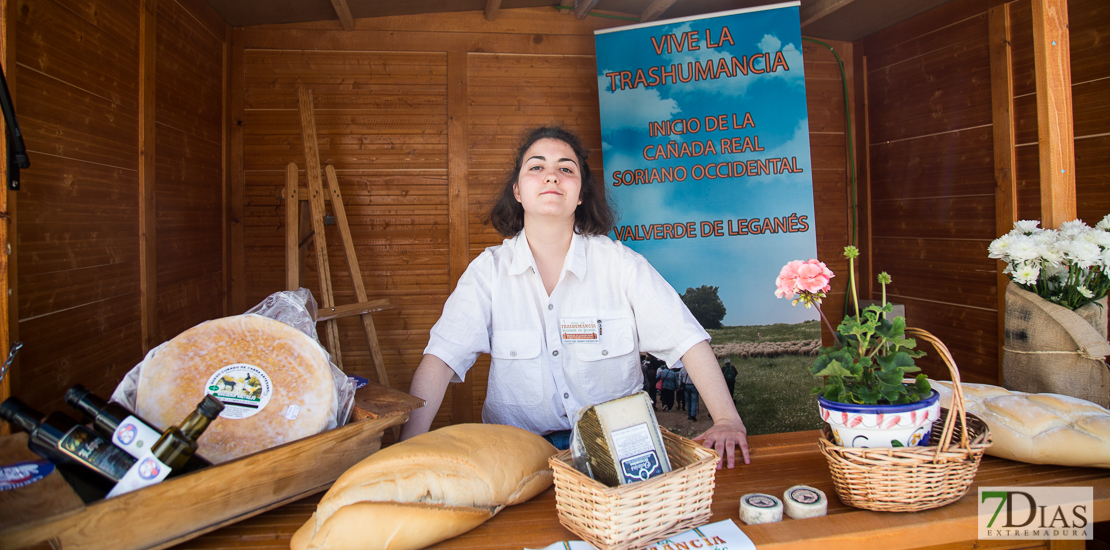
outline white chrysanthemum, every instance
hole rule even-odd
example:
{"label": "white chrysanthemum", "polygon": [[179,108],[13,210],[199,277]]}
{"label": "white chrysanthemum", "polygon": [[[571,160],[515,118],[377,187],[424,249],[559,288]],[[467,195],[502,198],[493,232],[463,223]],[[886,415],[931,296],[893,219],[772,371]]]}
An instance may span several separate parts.
{"label": "white chrysanthemum", "polygon": [[1084,297],[1089,299],[1094,297],[1094,293],[1092,292],[1084,286],[1081,285],[1077,287],[1077,291]]}
{"label": "white chrysanthemum", "polygon": [[1039,259],[1039,248],[1035,240],[1028,236],[1020,236],[1014,238],[1008,249],[1008,253],[1014,262],[1031,262]]}
{"label": "white chrysanthemum", "polygon": [[1095,228],[1101,230],[1106,231],[1110,231],[1110,214],[1108,214],[1101,220],[1096,224]]}
{"label": "white chrysanthemum", "polygon": [[1038,254],[1043,261],[1055,266],[1061,266],[1064,260],[1064,255],[1055,241],[1049,244],[1038,244]]}
{"label": "white chrysanthemum", "polygon": [[1053,230],[1042,230],[1030,235],[1038,244],[1052,244],[1058,241],[1058,233]]}
{"label": "white chrysanthemum", "polygon": [[1106,248],[1110,247],[1110,233],[1104,231],[1090,230],[1077,237],[1086,241],[1094,243],[1102,248]]}
{"label": "white chrysanthemum", "polygon": [[1059,232],[1066,237],[1073,237],[1090,230],[1090,228],[1081,220],[1071,220],[1060,225]]}
{"label": "white chrysanthemum", "polygon": [[1087,269],[1096,263],[1100,263],[1102,250],[1097,244],[1081,239],[1071,241],[1065,253],[1065,257],[1081,269]]}
{"label": "white chrysanthemum", "polygon": [[1030,234],[1037,231],[1040,222],[1036,220],[1023,220],[1019,221],[1016,221],[1014,225],[1014,231],[1020,232],[1022,234]]}
{"label": "white chrysanthemum", "polygon": [[1068,268],[1061,264],[1044,264],[1042,269],[1044,277],[1051,280],[1062,277],[1068,273]]}
{"label": "white chrysanthemum", "polygon": [[1000,237],[991,242],[988,248],[988,254],[989,258],[1002,259],[1005,261],[1009,261],[1008,256],[1008,251],[1012,244],[1014,237],[1009,234]]}
{"label": "white chrysanthemum", "polygon": [[1013,273],[1013,280],[1019,284],[1028,285],[1035,285],[1039,274],[1039,267],[1032,263],[1025,263],[1018,266]]}

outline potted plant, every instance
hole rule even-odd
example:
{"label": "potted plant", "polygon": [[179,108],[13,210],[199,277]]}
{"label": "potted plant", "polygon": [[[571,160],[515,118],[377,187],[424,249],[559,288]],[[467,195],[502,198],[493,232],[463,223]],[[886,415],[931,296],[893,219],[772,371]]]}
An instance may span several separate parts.
{"label": "potted plant", "polygon": [[893,307],[886,300],[885,286],[892,280],[885,271],[877,277],[882,286],[882,305],[872,305],[860,311],[854,275],[854,261],[860,252],[850,245],[844,252],[849,261],[849,283],[855,314],[846,316],[835,330],[819,307],[830,288],[829,281],[834,275],[825,264],[815,259],[791,262],[783,267],[776,281],[776,296],[816,308],[837,342],[831,347],[822,347],[810,370],[816,376],[824,377],[824,384],[814,389],[818,397],[821,416],[829,424],[836,444],[851,447],[895,447],[928,445],[932,424],[940,414],[939,395],[932,387],[923,373],[911,381],[905,380],[909,374],[921,372],[913,360],[925,354],[915,349],[916,341],[905,336],[905,318],[900,316],[888,319]]}
{"label": "potted plant", "polygon": [[1040,228],[1038,220],[1017,221],[1013,230],[993,241],[988,248],[989,257],[1004,260],[1011,282],[1006,289],[1005,336],[1003,358],[1003,381],[1006,388],[1033,393],[1055,393],[1068,395],[1091,401],[1105,407],[1110,406],[1110,375],[1102,359],[1110,352],[1107,340],[1107,294],[1110,289],[1110,214],[1092,228],[1078,220],[1063,223],[1058,230]]}

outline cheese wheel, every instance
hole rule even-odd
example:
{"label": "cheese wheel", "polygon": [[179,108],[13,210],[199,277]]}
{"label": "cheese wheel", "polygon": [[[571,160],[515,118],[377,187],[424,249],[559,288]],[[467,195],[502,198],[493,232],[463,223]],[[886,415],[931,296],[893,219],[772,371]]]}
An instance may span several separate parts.
{"label": "cheese wheel", "polygon": [[784,507],[782,501],[771,495],[760,493],[752,493],[741,496],[740,512],[741,518],[746,524],[751,525],[765,523],[778,522],[782,520]]}
{"label": "cheese wheel", "polygon": [[803,485],[797,485],[785,490],[783,500],[786,514],[793,519],[803,519],[827,515],[827,497],[821,490],[812,487]]}
{"label": "cheese wheel", "polygon": [[330,365],[323,349],[309,336],[279,321],[256,315],[247,314],[209,321],[191,328],[152,351],[144,361],[138,381],[136,412],[160,429],[181,424],[206,394],[212,394],[225,403],[225,410],[211,424],[199,440],[198,453],[214,463],[219,463],[318,433],[333,425],[338,407],[338,396]]}

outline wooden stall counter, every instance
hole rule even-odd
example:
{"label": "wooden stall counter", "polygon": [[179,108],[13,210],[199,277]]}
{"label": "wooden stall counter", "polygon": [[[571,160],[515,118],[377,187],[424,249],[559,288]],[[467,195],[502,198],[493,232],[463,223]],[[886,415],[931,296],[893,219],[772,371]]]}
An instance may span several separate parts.
{"label": "wooden stall counter", "polygon": [[[405,422],[410,412],[423,405],[423,401],[402,392],[371,384],[357,391],[352,421],[341,427],[177,477],[149,487],[109,499],[82,504],[65,481],[48,486],[22,488],[36,491],[57,490],[58,494],[27,498],[13,492],[0,496],[0,550],[38,549],[93,550],[128,550],[164,548],[324,490],[348,468],[379,449],[384,430]],[[0,463],[5,464],[26,459],[26,435],[21,433],[0,438],[0,451],[11,450],[12,456],[0,455]]]}
{"label": "wooden stall counter", "polygon": [[[1049,546],[1035,541],[977,541],[977,487],[982,486],[1093,486],[1095,499],[1092,522],[1110,521],[1110,470],[1031,465],[985,456],[971,490],[960,501],[941,508],[915,513],[890,513],[866,511],[846,506],[835,496],[826,460],[817,447],[818,432],[812,431],[750,437],[752,464],[717,471],[712,522],[731,519],[750,537],[757,547],[784,550],[845,549],[956,548],[1033,548]],[[581,540],[558,524],[553,487],[526,503],[505,509],[496,517],[468,533],[431,547],[438,550],[482,550],[540,548],[562,540]],[[176,549],[232,550],[237,549],[268,550],[288,549],[289,538],[312,514],[321,495],[316,495],[180,545]],[[829,513],[824,517],[796,520],[786,518],[780,523],[749,526],[739,520],[739,500],[744,493],[760,492],[781,495],[787,488],[802,483],[822,490],[829,496]],[[1084,541],[1059,541],[1051,547],[1082,548]]]}

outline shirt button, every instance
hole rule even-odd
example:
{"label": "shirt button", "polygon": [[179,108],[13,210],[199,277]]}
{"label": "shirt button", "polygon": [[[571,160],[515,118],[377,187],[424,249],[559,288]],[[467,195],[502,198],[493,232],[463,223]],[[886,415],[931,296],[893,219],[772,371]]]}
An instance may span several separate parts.
{"label": "shirt button", "polygon": [[608,351],[607,350],[603,350],[602,353],[603,356],[607,356],[608,355]]}
{"label": "shirt button", "polygon": [[549,304],[548,307],[549,310],[552,310],[553,308],[553,304]]}
{"label": "shirt button", "polygon": [[511,357],[515,357],[517,354],[515,351],[511,351],[510,354]]}
{"label": "shirt button", "polygon": [[569,393],[564,393],[563,397],[565,398],[563,399],[569,399]]}
{"label": "shirt button", "polygon": [[559,353],[558,350],[554,350],[553,352],[553,356],[558,356]]}

